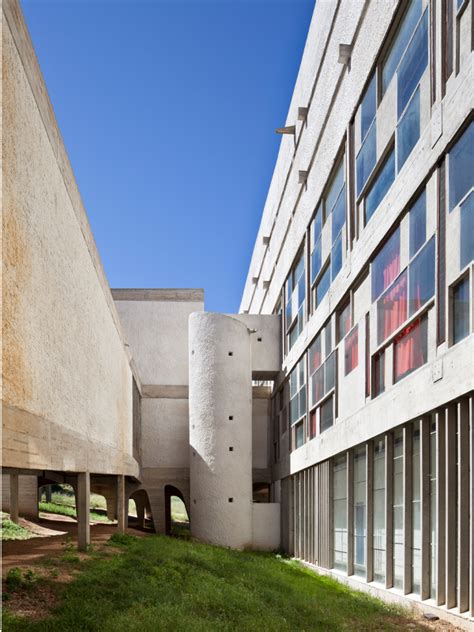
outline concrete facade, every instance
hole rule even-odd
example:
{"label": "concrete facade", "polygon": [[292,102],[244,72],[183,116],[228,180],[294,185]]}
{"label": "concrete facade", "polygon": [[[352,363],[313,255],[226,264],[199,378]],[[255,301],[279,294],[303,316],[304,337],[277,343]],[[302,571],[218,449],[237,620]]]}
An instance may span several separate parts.
{"label": "concrete facade", "polygon": [[157,532],[168,532],[170,495],[179,495],[186,504],[193,537],[224,546],[286,551],[319,571],[387,598],[435,611],[469,629],[474,615],[474,374],[474,245],[473,1],[409,0],[329,0],[317,2],[286,122],[296,134],[283,136],[238,314],[206,313],[203,289],[109,289],[18,4],[12,0],[3,4],[4,189],[3,440],[4,505],[17,514],[34,509],[31,489],[54,482],[70,482],[76,492],[80,522],[80,545],[87,545],[89,491],[103,493],[120,529],[126,528],[126,499],[135,499],[141,524],[149,513]]}

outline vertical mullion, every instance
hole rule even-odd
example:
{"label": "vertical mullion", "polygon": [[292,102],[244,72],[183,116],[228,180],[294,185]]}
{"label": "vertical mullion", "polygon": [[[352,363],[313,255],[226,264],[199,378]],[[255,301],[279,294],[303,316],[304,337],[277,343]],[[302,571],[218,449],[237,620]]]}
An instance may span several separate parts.
{"label": "vertical mullion", "polygon": [[420,527],[421,531],[421,577],[420,596],[422,600],[430,598],[430,557],[431,553],[430,546],[430,442],[431,420],[431,416],[425,416],[420,421],[420,488],[421,506],[420,515],[421,523]]}
{"label": "vertical mullion", "polygon": [[458,582],[459,589],[458,592],[458,605],[460,613],[469,610],[469,561],[472,556],[472,550],[470,550],[469,535],[469,512],[467,509],[469,506],[469,399],[462,399],[458,405],[458,458],[459,462],[458,481]]}
{"label": "vertical mullion", "polygon": [[456,555],[457,551],[456,542],[457,537],[456,528],[456,492],[457,482],[456,459],[456,428],[457,422],[456,407],[453,405],[449,405],[446,410],[446,608],[453,608],[456,604]]}
{"label": "vertical mullion", "polygon": [[390,432],[385,435],[385,475],[386,479],[385,494],[385,505],[386,511],[385,524],[386,526],[385,531],[386,535],[385,548],[385,558],[386,578],[385,580],[386,588],[393,588],[393,535],[394,531],[393,526],[393,433]]}

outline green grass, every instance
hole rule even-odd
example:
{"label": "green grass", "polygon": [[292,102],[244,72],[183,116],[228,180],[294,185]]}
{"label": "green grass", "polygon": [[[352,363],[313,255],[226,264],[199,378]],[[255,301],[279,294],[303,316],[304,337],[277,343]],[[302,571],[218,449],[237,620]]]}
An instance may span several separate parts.
{"label": "green grass", "polygon": [[19,540],[25,540],[33,537],[31,533],[26,529],[18,525],[10,520],[8,514],[1,512],[0,533],[0,541]]}
{"label": "green grass", "polygon": [[409,620],[402,612],[362,593],[355,592],[327,577],[317,576],[297,563],[273,555],[234,551],[193,542],[158,536],[140,538],[117,536],[110,542],[115,548],[106,547],[109,553],[80,563],[80,570],[72,581],[62,586],[59,606],[44,620],[21,619],[8,612],[9,600],[5,601],[3,623],[5,631],[61,632],[68,630],[119,632],[189,631],[196,632],[256,631],[260,632],[341,631],[404,630]]}
{"label": "green grass", "polygon": [[[77,517],[76,511],[75,507],[68,504],[61,504],[54,502],[39,502],[39,511],[47,513],[53,513],[70,517],[75,518]],[[96,513],[92,509],[90,513],[90,518],[95,521],[107,522],[108,523],[110,522],[105,514]]]}

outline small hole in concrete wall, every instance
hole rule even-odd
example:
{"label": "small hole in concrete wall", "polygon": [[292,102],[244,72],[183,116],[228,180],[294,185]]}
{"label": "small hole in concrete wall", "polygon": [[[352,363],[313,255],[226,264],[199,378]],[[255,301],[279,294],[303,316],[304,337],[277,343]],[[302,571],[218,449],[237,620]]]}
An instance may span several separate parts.
{"label": "small hole in concrete wall", "polygon": [[233,416],[231,414],[229,417],[229,420],[233,420]]}
{"label": "small hole in concrete wall", "polygon": [[194,504],[196,504],[196,500],[194,498],[193,503]]}
{"label": "small hole in concrete wall", "polygon": [[261,342],[262,340],[261,336],[260,338],[259,336],[257,339],[258,342]]}
{"label": "small hole in concrete wall", "polygon": [[233,356],[233,352],[229,351],[228,354],[229,356]]}
{"label": "small hole in concrete wall", "polygon": [[231,446],[229,448],[230,453],[231,452],[232,452],[234,448]]}
{"label": "small hole in concrete wall", "polygon": [[194,350],[193,351],[192,349],[191,354],[194,355]]}
{"label": "small hole in concrete wall", "polygon": [[192,429],[195,429],[195,425],[192,425]]}
{"label": "small hole in concrete wall", "polygon": [[228,502],[231,503],[233,502],[233,498],[228,498]]}
{"label": "small hole in concrete wall", "polygon": [[197,454],[195,453],[197,452],[193,451],[193,457]]}

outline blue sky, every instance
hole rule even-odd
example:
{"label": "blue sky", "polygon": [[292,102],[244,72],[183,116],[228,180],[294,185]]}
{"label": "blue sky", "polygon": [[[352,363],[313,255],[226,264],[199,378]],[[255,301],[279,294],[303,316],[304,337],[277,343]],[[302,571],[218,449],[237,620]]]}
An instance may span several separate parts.
{"label": "blue sky", "polygon": [[238,310],[252,250],[280,142],[274,130],[284,124],[314,5],[314,0],[22,0],[22,7],[111,287],[204,287],[207,310],[230,312]]}

